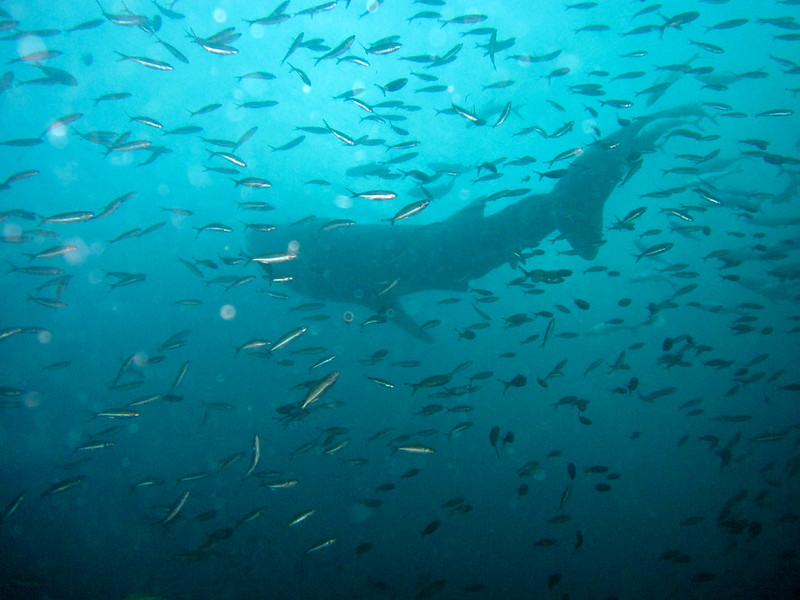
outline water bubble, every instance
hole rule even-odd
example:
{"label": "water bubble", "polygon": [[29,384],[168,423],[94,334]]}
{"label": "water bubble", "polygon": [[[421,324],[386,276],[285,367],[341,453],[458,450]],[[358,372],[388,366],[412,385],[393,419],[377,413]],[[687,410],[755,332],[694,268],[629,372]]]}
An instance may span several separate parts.
{"label": "water bubble", "polygon": [[336,195],[334,202],[337,207],[343,209],[348,209],[353,207],[353,199],[347,196],[341,195]]}
{"label": "water bubble", "polygon": [[375,13],[380,7],[380,0],[367,0],[365,7],[366,12]]}
{"label": "water bubble", "polygon": [[41,402],[41,395],[37,392],[29,392],[24,398],[23,403],[25,407],[30,408],[36,408],[40,406]]}

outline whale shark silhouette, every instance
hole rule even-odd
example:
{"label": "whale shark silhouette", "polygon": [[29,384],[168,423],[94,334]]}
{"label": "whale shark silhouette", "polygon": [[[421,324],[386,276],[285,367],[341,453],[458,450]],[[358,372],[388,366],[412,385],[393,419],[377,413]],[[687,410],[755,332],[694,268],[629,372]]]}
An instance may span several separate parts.
{"label": "whale shark silhouette", "polygon": [[330,219],[310,217],[269,232],[248,232],[247,246],[254,256],[287,252],[295,258],[278,264],[260,264],[273,277],[290,277],[289,285],[304,295],[326,301],[358,304],[371,308],[380,320],[390,320],[420,340],[433,340],[404,310],[399,300],[404,295],[427,290],[467,291],[469,282],[510,261],[516,261],[523,250],[533,247],[557,229],[581,258],[593,260],[603,242],[603,210],[606,200],[643,153],[653,152],[658,141],[668,131],[705,115],[697,107],[683,106],[635,119],[614,133],[587,146],[570,164],[565,175],[559,178],[550,192],[528,195],[490,215],[484,215],[486,198],[478,198],[443,221],[425,225],[414,225],[412,220],[390,225],[381,223],[329,228]]}

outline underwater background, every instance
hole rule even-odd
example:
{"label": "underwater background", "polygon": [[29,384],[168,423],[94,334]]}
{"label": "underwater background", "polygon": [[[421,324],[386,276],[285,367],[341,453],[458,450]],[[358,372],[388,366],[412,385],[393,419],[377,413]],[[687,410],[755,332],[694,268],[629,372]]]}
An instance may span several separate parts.
{"label": "underwater background", "polygon": [[[169,598],[800,598],[800,434],[798,189],[800,134],[795,106],[800,85],[800,1],[615,1],[343,0],[320,4],[188,0],[52,2],[0,1],[0,242],[4,268],[0,306],[0,598]],[[482,221],[459,227],[458,214],[478,202],[490,228],[519,201],[580,215],[583,198],[555,187],[577,179],[614,184],[598,201],[603,214],[580,248],[554,226],[527,247],[481,247]],[[490,251],[503,256],[489,273],[455,283],[436,270],[372,281],[374,304],[355,288],[350,302],[334,291],[375,267],[376,250],[408,227],[418,238],[437,223],[443,237],[424,251],[431,264],[471,264]],[[324,252],[311,263],[288,241],[308,223],[311,238],[332,234],[345,241],[366,225],[375,233],[346,253]],[[646,144],[616,142],[655,114],[669,125]],[[339,281],[300,287],[300,268],[345,272]],[[523,237],[533,223],[507,221],[503,225]]]}

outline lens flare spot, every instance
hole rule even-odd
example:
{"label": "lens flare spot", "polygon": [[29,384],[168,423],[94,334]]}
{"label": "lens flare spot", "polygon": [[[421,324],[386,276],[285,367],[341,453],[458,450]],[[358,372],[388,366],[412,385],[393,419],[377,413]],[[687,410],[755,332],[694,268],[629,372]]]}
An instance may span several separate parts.
{"label": "lens flare spot", "polygon": [[337,195],[335,198],[334,203],[338,208],[347,209],[352,208],[353,204],[352,198],[342,195]]}
{"label": "lens flare spot", "polygon": [[25,395],[25,399],[22,401],[26,408],[37,408],[42,402],[42,398],[39,392],[32,392]]}
{"label": "lens flare spot", "polygon": [[220,316],[225,320],[231,320],[235,318],[236,314],[236,308],[230,304],[226,304],[221,307],[220,312]]}

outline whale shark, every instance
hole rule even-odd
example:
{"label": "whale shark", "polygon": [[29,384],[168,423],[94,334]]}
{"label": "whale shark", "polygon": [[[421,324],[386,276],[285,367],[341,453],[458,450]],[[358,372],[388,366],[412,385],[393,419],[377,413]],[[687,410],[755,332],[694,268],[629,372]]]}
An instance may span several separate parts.
{"label": "whale shark", "polygon": [[523,251],[534,247],[556,230],[584,260],[594,260],[603,242],[603,210],[607,199],[645,154],[656,151],[659,140],[673,128],[697,122],[706,115],[697,107],[681,106],[632,120],[613,133],[582,148],[549,192],[529,194],[491,214],[485,213],[492,196],[475,199],[441,222],[419,225],[411,219],[396,222],[330,227],[331,219],[313,216],[268,232],[250,231],[247,235],[247,247],[257,261],[259,256],[268,257],[259,262],[271,278],[284,278],[291,288],[309,297],[325,301],[363,305],[373,311],[380,320],[393,322],[418,339],[430,342],[431,338],[403,309],[402,296],[426,290],[449,290],[466,293],[470,282],[505,264],[516,262]]}

